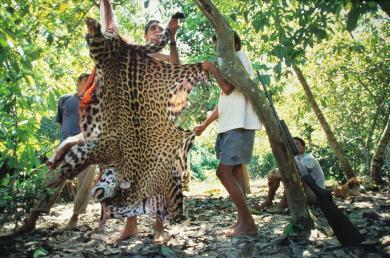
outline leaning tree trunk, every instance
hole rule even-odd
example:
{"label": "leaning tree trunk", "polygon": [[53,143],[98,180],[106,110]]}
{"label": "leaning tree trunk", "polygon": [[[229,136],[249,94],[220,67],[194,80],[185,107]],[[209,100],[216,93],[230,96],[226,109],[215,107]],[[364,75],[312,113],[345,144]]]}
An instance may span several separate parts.
{"label": "leaning tree trunk", "polygon": [[379,143],[371,162],[371,166],[370,173],[371,177],[374,181],[376,184],[380,184],[384,181],[382,181],[381,172],[381,168],[383,164],[383,160],[384,152],[390,140],[390,128],[389,124],[390,120],[390,115],[387,120],[387,124],[386,125]]}
{"label": "leaning tree trunk", "polygon": [[345,174],[348,180],[349,179],[356,176],[342,148],[338,142],[329,125],[318,105],[308,84],[302,72],[299,67],[293,66],[294,71],[295,71],[300,82],[304,90],[306,96],[326,135],[329,144],[332,148],[339,162],[341,167]]}
{"label": "leaning tree trunk", "polygon": [[310,216],[309,210],[301,187],[300,178],[297,170],[295,166],[293,157],[286,143],[283,139],[282,133],[277,121],[266,98],[255,83],[251,79],[243,66],[235,54],[233,39],[233,32],[230,26],[213,3],[209,0],[195,0],[195,2],[203,13],[211,23],[215,30],[218,44],[217,47],[218,65],[225,78],[244,94],[251,102],[258,116],[264,125],[266,129],[272,150],[280,170],[282,179],[286,188],[287,199],[292,220],[295,225],[301,225],[307,230],[313,226],[313,222]]}

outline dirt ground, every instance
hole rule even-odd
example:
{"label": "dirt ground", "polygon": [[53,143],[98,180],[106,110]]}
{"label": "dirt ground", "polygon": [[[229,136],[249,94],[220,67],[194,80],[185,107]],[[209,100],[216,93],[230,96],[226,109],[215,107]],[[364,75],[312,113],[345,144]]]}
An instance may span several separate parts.
{"label": "dirt ground", "polygon": [[[225,237],[218,234],[220,230],[229,226],[235,222],[236,214],[235,209],[222,187],[217,184],[198,183],[192,182],[191,191],[186,194],[186,211],[188,219],[179,225],[167,225],[166,229],[168,236],[167,242],[161,245],[154,244],[152,237],[153,218],[143,216],[139,218],[139,235],[115,245],[111,245],[107,243],[110,238],[117,236],[124,224],[124,220],[110,219],[104,231],[96,234],[94,230],[100,215],[100,206],[91,201],[86,214],[80,216],[79,225],[75,230],[65,230],[64,227],[72,212],[72,204],[58,204],[54,207],[49,215],[42,216],[38,221],[37,230],[30,234],[0,243],[0,257],[121,257],[260,257],[389,257],[390,251],[390,208],[389,189],[384,189],[379,192],[372,192],[368,191],[361,196],[348,199],[335,199],[336,203],[348,216],[353,223],[371,244],[364,247],[342,248],[318,208],[311,207],[316,226],[307,237],[295,234],[287,238],[283,238],[283,233],[289,223],[289,214],[273,214],[252,210],[258,227],[258,235],[251,237]],[[256,203],[263,200],[266,195],[266,180],[257,180],[251,182],[252,193],[248,195],[247,200],[251,208]],[[9,226],[0,230],[0,235],[10,230]]]}

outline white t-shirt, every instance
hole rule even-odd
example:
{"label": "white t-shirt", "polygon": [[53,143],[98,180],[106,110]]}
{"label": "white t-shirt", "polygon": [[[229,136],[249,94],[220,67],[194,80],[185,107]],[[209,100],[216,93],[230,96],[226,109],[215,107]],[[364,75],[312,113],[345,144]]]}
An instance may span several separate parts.
{"label": "white t-shirt", "polygon": [[[253,130],[260,130],[262,126],[250,102],[238,89],[234,89],[232,93],[228,95],[221,94],[219,99],[218,106],[218,128],[217,133],[222,133],[234,129],[241,128]],[[237,51],[236,54],[240,60],[250,76],[253,77],[253,70],[252,65],[248,57],[245,53],[241,51]]]}
{"label": "white t-shirt", "polygon": [[319,163],[311,154],[305,153],[302,156],[302,158],[303,162],[309,173],[312,177],[317,185],[322,188],[325,189],[325,179],[324,174],[321,167]]}

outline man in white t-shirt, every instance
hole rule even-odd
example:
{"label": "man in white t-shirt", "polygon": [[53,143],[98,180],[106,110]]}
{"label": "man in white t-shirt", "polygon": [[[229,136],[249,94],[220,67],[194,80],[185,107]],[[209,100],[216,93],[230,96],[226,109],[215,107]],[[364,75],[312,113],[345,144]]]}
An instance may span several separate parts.
{"label": "man in white t-shirt", "polygon": [[[212,73],[216,79],[218,85],[222,91],[218,104],[210,116],[200,125],[193,129],[199,135],[204,131],[209,124],[218,119],[218,134],[216,144],[216,152],[219,163],[217,170],[217,176],[228,192],[238,211],[238,218],[236,224],[224,231],[225,236],[248,235],[252,235],[257,233],[257,227],[246,203],[244,189],[243,164],[247,164],[251,161],[255,132],[255,130],[261,130],[261,124],[250,102],[239,90],[223,79],[219,71],[214,64],[207,61],[203,63],[203,69]],[[241,42],[239,36],[235,32],[234,39],[236,54],[250,75],[253,76],[253,71],[251,63],[249,59],[245,53],[241,51]],[[213,43],[216,44],[216,37],[213,37]]]}
{"label": "man in white t-shirt", "polygon": [[[288,207],[288,205],[285,193],[284,194],[277,206],[271,208],[273,200],[275,196],[276,192],[280,185],[281,179],[280,171],[277,168],[270,171],[267,176],[268,182],[268,194],[266,200],[261,204],[254,207],[260,210],[267,209],[268,212],[273,213],[280,213],[285,211]],[[299,152],[303,160],[305,166],[317,185],[324,189],[325,187],[325,179],[324,174],[321,167],[319,163],[311,154],[305,153],[305,141],[298,137],[294,137],[294,141]],[[308,203],[312,204],[316,203],[317,199],[313,191],[305,184],[303,184],[306,197]]]}

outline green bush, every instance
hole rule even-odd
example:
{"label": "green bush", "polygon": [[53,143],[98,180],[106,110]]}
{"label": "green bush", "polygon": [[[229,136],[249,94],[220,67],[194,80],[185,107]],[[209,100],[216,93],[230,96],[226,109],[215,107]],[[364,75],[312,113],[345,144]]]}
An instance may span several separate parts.
{"label": "green bush", "polygon": [[215,156],[215,152],[213,148],[209,147],[206,147],[202,145],[196,145],[194,144],[192,148],[191,154],[190,157],[190,168],[193,176],[197,179],[202,181],[207,179],[207,176],[205,172],[207,170],[216,170],[216,169],[218,165],[218,161]]}
{"label": "green bush", "polygon": [[316,158],[319,162],[326,178],[328,179],[332,178],[338,181],[339,182],[344,182],[345,180],[345,176],[344,172],[340,169],[339,163],[332,149],[331,150],[328,146],[322,147],[312,147],[307,151],[312,154],[314,158]]}
{"label": "green bush", "polygon": [[271,169],[273,169],[277,167],[276,162],[272,153],[266,153],[265,155],[261,156],[255,155],[253,156],[250,164],[249,165],[249,175],[253,178],[261,177],[265,177]]}
{"label": "green bush", "polygon": [[0,181],[1,186],[0,189],[0,226],[3,226],[5,223],[10,222],[17,224],[28,214],[36,196],[38,194],[42,191],[42,180],[47,176],[47,168],[32,169],[28,174],[22,173],[23,174],[12,175],[6,174]]}

